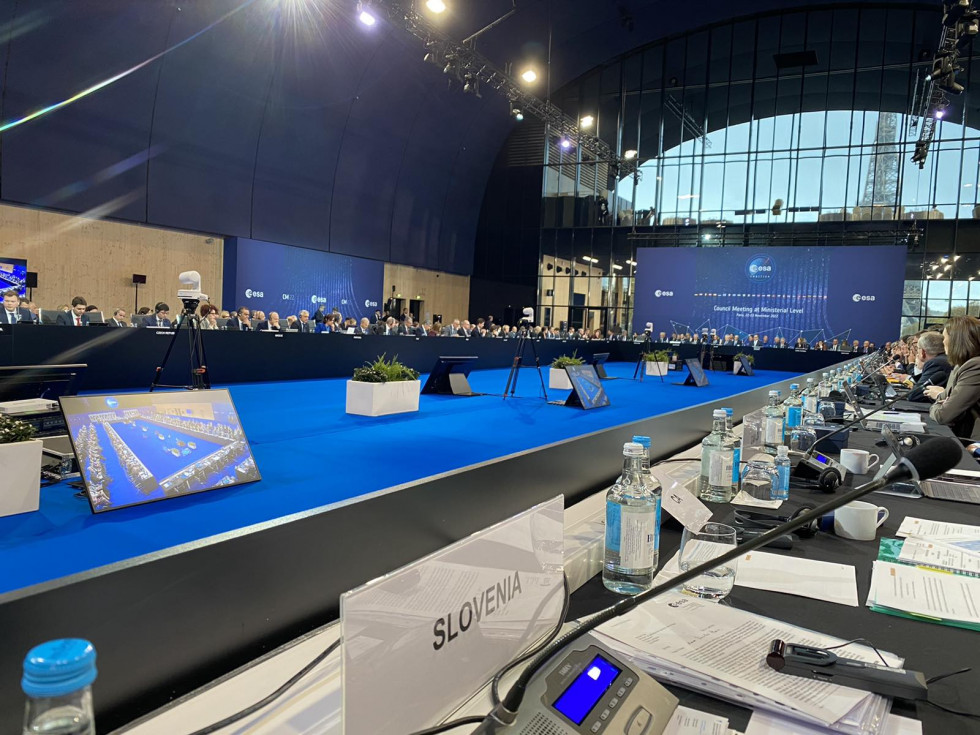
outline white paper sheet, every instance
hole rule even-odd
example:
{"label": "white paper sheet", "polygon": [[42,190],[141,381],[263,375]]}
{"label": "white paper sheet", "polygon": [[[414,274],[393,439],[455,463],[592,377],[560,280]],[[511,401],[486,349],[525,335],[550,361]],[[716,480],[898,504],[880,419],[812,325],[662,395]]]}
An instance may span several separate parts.
{"label": "white paper sheet", "polygon": [[[754,711],[744,735],[822,735],[834,732],[828,728],[800,723],[768,712]],[[922,725],[920,721],[888,714],[885,720],[881,735],[922,735]]]}
{"label": "white paper sheet", "polygon": [[980,553],[964,548],[957,543],[953,542],[909,536],[905,540],[898,558],[902,562],[915,565],[954,571],[969,575],[980,576]]}
{"label": "white paper sheet", "polygon": [[752,507],[757,507],[769,509],[778,509],[782,504],[783,500],[764,500],[758,499],[748,494],[744,491],[740,491],[731,501],[731,504]]}
{"label": "white paper sheet", "polygon": [[663,735],[727,735],[729,728],[729,721],[726,717],[709,714],[683,706],[678,706],[671,720],[663,731]]}
{"label": "white paper sheet", "polygon": [[873,604],[926,617],[980,624],[980,579],[934,571],[926,570],[906,565],[875,561],[873,567],[871,589],[867,602],[869,606]]}
{"label": "white paper sheet", "polygon": [[971,538],[980,539],[980,526],[929,520],[908,516],[903,520],[897,533],[898,537],[916,536],[926,538],[938,538],[942,539],[957,538]]}

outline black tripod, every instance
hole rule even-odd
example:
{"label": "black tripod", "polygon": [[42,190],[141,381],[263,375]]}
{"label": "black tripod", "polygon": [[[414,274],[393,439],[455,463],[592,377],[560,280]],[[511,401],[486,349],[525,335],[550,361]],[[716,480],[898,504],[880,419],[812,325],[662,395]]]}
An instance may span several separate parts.
{"label": "black tripod", "polygon": [[541,385],[543,396],[546,401],[548,400],[546,388],[541,369],[540,360],[533,339],[528,339],[528,330],[522,328],[517,339],[517,343],[512,365],[505,387],[503,398],[507,399],[508,395],[513,396],[516,391],[520,367],[527,367],[523,364],[526,347],[529,342],[530,344]]}
{"label": "black tripod", "polygon": [[[184,388],[190,390],[205,390],[211,388],[210,379],[206,365],[207,361],[201,333],[199,318],[196,312],[199,302],[195,299],[183,299],[184,310],[174,331],[161,363],[156,369],[154,377],[149,389],[150,392],[159,387],[170,388]],[[165,385],[160,383],[161,375],[167,364],[182,328],[188,336],[188,343],[190,359],[190,385]]]}
{"label": "black tripod", "polygon": [[[640,350],[634,372],[633,378],[635,381],[639,375],[640,382],[643,382],[645,373],[645,365],[644,354],[651,351],[652,341],[650,333],[645,333],[643,342],[641,343]],[[662,371],[659,375],[661,383],[664,383],[664,375]]]}

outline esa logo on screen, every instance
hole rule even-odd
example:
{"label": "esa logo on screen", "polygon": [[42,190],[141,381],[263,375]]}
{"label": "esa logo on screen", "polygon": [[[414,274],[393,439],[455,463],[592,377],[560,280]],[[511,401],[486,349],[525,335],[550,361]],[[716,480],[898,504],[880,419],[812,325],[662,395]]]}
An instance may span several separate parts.
{"label": "esa logo on screen", "polygon": [[663,290],[657,289],[654,293],[656,298],[666,297],[670,297],[674,296],[674,291]]}
{"label": "esa logo on screen", "polygon": [[858,293],[854,293],[851,300],[855,303],[866,302],[874,302],[877,298],[873,295],[863,295]]}
{"label": "esa logo on screen", "polygon": [[364,304],[366,308],[374,307],[378,307],[378,302],[367,299]]}
{"label": "esa logo on screen", "polygon": [[118,400],[113,397],[107,397],[105,400],[107,407],[114,409],[118,407]]}
{"label": "esa logo on screen", "polygon": [[245,290],[245,297],[249,299],[256,298],[264,298],[264,292],[255,290],[249,288]]}
{"label": "esa logo on screen", "polygon": [[314,294],[311,298],[311,303],[316,304],[324,304],[328,301],[326,297],[321,297]]}
{"label": "esa logo on screen", "polygon": [[769,255],[754,255],[747,263],[746,268],[746,275],[751,280],[766,280],[771,278],[774,274],[774,264],[773,260]]}

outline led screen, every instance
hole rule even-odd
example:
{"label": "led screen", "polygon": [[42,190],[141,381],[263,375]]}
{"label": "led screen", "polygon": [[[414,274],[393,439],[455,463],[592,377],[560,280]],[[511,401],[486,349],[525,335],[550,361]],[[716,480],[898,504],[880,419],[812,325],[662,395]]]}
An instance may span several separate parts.
{"label": "led screen", "polygon": [[61,397],[61,403],[90,503],[95,513],[255,481],[261,479],[229,392],[225,390]]}
{"label": "led screen", "polygon": [[20,296],[26,296],[26,284],[27,260],[8,258],[0,256],[0,293],[12,289],[17,290]]}

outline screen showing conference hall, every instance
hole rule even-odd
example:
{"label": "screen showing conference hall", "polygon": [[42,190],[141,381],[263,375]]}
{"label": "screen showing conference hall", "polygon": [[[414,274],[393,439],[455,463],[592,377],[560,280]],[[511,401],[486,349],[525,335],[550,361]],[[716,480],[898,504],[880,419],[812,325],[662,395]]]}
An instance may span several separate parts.
{"label": "screen showing conference hall", "polygon": [[0,256],[0,292],[12,289],[16,290],[19,296],[23,297],[27,295],[26,285],[27,271],[27,261],[22,259],[8,258]]}
{"label": "screen showing conference hall", "polygon": [[229,392],[225,390],[61,397],[61,404],[92,509],[96,513],[254,481],[261,479]]}

